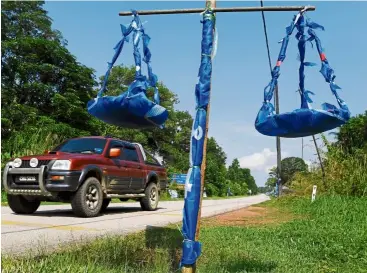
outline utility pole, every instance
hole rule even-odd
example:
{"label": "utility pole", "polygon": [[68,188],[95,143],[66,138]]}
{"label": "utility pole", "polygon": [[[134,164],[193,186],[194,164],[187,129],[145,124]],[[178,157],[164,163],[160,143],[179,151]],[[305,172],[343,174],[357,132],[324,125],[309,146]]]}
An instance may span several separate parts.
{"label": "utility pole", "polygon": [[[278,187],[277,196],[279,197],[281,194],[281,179],[280,181],[281,173],[281,148],[280,137],[276,137],[276,141],[277,161],[277,182],[276,182]],[[269,65],[270,73],[271,75],[273,69],[270,54],[269,44],[268,39],[266,23],[264,12],[263,10],[261,11],[262,15],[263,25],[265,36],[267,48],[267,52]],[[276,114],[279,114],[279,100],[278,83],[275,87],[274,94],[274,100],[275,110]],[[261,8],[264,8],[263,1],[261,0],[260,2]]]}
{"label": "utility pole", "polygon": [[[276,139],[277,160],[277,171],[279,184],[278,187],[278,197],[281,196],[282,192],[282,182],[280,178],[281,176],[281,146],[280,137],[277,136]],[[276,114],[279,114],[279,100],[278,83],[275,88],[275,96],[274,94],[275,108]]]}

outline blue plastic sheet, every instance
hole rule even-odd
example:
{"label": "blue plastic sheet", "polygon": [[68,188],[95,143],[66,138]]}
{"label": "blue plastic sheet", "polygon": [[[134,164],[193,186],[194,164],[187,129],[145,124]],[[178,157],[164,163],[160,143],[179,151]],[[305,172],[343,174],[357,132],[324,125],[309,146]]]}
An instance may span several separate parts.
{"label": "blue plastic sheet", "polygon": [[213,32],[215,25],[215,17],[212,11],[209,9],[204,12],[202,24],[203,24],[201,51],[201,63],[199,71],[199,81],[195,89],[197,108],[196,116],[193,123],[191,140],[190,155],[190,166],[185,185],[185,197],[183,213],[183,233],[184,239],[183,244],[182,265],[190,265],[194,264],[201,253],[201,243],[195,240],[196,231],[198,220],[198,214],[200,201],[201,183],[201,168],[203,157],[203,151],[205,135],[207,108],[209,101],[212,66]]}
{"label": "blue plastic sheet", "polygon": [[[152,71],[151,63],[150,65],[151,53],[148,46],[150,38],[145,32],[137,12],[133,10],[133,21],[127,26],[121,25],[122,38],[115,47],[115,53],[110,63],[108,63],[108,69],[105,75],[102,87],[96,98],[88,102],[88,112],[92,115],[105,122],[113,125],[130,128],[148,128],[157,126],[162,128],[168,117],[168,111],[160,105],[159,92],[156,85],[158,80],[156,75]],[[122,50],[125,42],[128,42],[131,34],[133,34],[132,38],[134,49],[133,54],[136,68],[135,79],[129,86],[128,90],[117,96],[102,96],[106,89],[109,76],[111,70]],[[141,73],[141,55],[139,49],[139,45],[142,40],[144,56],[143,61],[147,64],[148,78]],[[147,98],[146,92],[149,87],[154,88],[154,102]]]}
{"label": "blue plastic sheet", "polygon": [[[272,71],[272,79],[264,91],[264,101],[255,121],[255,126],[258,132],[270,136],[276,136],[292,138],[309,136],[330,130],[340,126],[346,122],[350,117],[350,113],[346,104],[340,97],[336,90],[341,88],[334,83],[335,75],[327,60],[322,48],[321,43],[314,30],[319,29],[324,30],[323,26],[305,19],[300,12],[294,19],[290,25],[286,29],[286,37],[282,40],[282,44],[276,65]],[[290,36],[295,28],[297,28],[296,40],[298,38],[299,59],[300,63],[299,72],[299,91],[301,99],[301,103],[300,108],[290,112],[279,114],[274,113],[274,105],[270,102],[273,96],[274,90],[278,83],[278,79],[280,74],[280,67],[286,56],[286,52]],[[312,100],[310,96],[315,94],[305,88],[305,66],[315,66],[315,64],[310,62],[305,62],[306,43],[315,41],[322,65],[320,72],[323,75],[338,103],[340,108],[328,103],[322,103],[322,109],[312,109]],[[305,33],[306,28],[308,28],[308,37]]]}

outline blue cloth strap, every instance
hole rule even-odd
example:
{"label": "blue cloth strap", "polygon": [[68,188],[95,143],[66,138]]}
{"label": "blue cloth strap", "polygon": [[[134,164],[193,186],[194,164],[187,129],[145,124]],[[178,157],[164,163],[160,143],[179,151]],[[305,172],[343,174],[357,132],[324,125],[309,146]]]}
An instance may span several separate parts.
{"label": "blue cloth strap", "polygon": [[[316,64],[309,62],[305,62],[306,43],[315,41],[322,65],[320,72],[324,77],[326,82],[328,82],[331,90],[338,102],[340,108],[344,110],[346,114],[350,112],[344,100],[341,99],[337,92],[337,89],[342,89],[334,83],[335,76],[334,71],[330,66],[321,45],[321,42],[314,30],[319,29],[324,30],[324,27],[314,22],[305,19],[303,15],[303,11],[302,11],[295,16],[292,22],[286,29],[286,36],[282,39],[282,44],[276,65],[272,71],[272,78],[269,84],[264,88],[264,105],[270,114],[274,112],[274,107],[271,102],[270,102],[273,96],[274,90],[278,82],[280,67],[286,56],[286,52],[290,36],[296,27],[298,31],[295,38],[298,40],[299,58],[300,63],[299,72],[299,90],[301,98],[301,108],[305,109],[309,109],[312,102],[313,102],[309,95],[314,95],[314,93],[305,89],[305,66],[315,66]],[[324,110],[331,112],[335,114],[339,114],[338,109],[336,109],[329,104],[325,103],[322,106]],[[308,38],[305,34],[305,28],[308,27]]]}
{"label": "blue cloth strap", "polygon": [[264,106],[268,109],[269,113],[273,113],[274,109],[274,105],[270,102],[273,96],[274,92],[274,90],[278,82],[278,79],[280,75],[280,66],[285,59],[290,35],[292,34],[296,24],[299,19],[298,15],[294,17],[294,18],[290,25],[286,28],[286,35],[281,41],[282,45],[278,57],[277,62],[275,66],[272,71],[272,78],[269,84],[265,87],[264,92]]}
{"label": "blue cloth strap", "polygon": [[[127,93],[127,98],[131,95],[135,95],[136,91],[145,91],[149,87],[154,87],[154,101],[156,104],[160,104],[159,93],[157,86],[158,77],[152,72],[152,68],[150,63],[151,55],[152,55],[148,46],[149,44],[150,38],[145,32],[143,26],[139,17],[136,11],[132,9],[133,19],[128,26],[121,25],[122,38],[114,48],[115,52],[111,62],[108,63],[108,69],[105,75],[102,87],[98,93],[97,97],[101,97],[104,92],[105,92],[110,72],[113,66],[120,54],[123,48],[125,41],[129,43],[129,35],[133,32],[133,52],[135,65],[136,69],[135,76],[135,80],[129,87]],[[141,70],[141,57],[139,49],[139,44],[142,39],[143,43],[143,47],[144,57],[143,61],[146,63],[148,72],[148,79],[142,75]]]}
{"label": "blue cloth strap", "polygon": [[[322,47],[321,42],[313,29],[320,29],[324,30],[324,28],[316,23],[308,21],[306,23],[309,28],[308,31],[309,36],[308,41],[312,42],[313,41],[315,42],[319,55],[322,64],[320,72],[323,76],[326,82],[329,83],[330,89],[335,97],[341,109],[342,109],[349,113],[349,109],[347,105],[343,99],[341,99],[337,91],[338,89],[342,89],[334,82],[336,76],[335,76],[334,71],[330,66]],[[323,109],[331,112],[335,112],[335,107],[329,107],[329,104],[324,104]]]}

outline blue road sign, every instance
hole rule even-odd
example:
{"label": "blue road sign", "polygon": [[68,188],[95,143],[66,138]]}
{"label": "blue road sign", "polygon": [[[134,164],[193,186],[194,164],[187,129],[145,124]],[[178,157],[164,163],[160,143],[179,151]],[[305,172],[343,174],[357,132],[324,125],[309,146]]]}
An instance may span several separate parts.
{"label": "blue road sign", "polygon": [[172,183],[173,182],[176,182],[178,184],[185,184],[186,179],[187,175],[188,174],[173,174],[171,178]]}

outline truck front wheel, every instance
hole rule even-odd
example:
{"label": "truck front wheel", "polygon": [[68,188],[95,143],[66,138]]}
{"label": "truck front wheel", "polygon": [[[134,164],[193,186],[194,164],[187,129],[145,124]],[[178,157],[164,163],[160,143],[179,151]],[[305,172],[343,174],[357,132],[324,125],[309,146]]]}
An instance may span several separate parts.
{"label": "truck front wheel", "polygon": [[159,200],[159,193],[157,185],[154,183],[149,183],[145,190],[145,195],[142,199],[141,197],[140,203],[142,210],[149,211],[153,211],[157,209]]}
{"label": "truck front wheel", "polygon": [[95,217],[100,213],[103,201],[103,197],[102,188],[100,183],[98,179],[94,177],[89,177],[79,188],[75,194],[72,198],[71,204],[74,214],[80,217]]}
{"label": "truck front wheel", "polygon": [[8,204],[12,211],[18,214],[31,214],[35,212],[38,208],[39,207],[41,202],[38,200],[28,200],[24,197],[20,195],[7,195]]}
{"label": "truck front wheel", "polygon": [[101,210],[101,212],[105,212],[111,201],[111,199],[104,199],[102,203]]}

